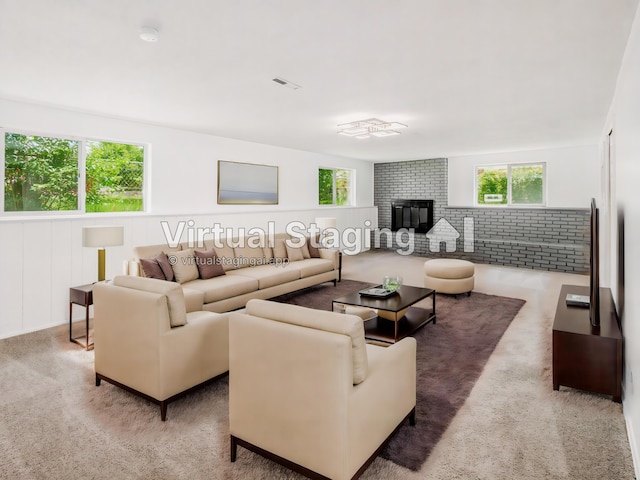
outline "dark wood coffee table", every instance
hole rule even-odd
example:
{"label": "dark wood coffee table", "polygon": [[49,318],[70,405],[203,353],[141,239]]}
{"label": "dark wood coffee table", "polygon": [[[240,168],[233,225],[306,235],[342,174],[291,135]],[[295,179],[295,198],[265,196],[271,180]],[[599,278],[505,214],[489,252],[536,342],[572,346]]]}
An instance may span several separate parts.
{"label": "dark wood coffee table", "polygon": [[[378,298],[362,295],[357,291],[332,300],[333,303],[370,308],[378,310],[378,316],[364,322],[365,332],[365,338],[388,343],[394,343],[403,338],[412,334],[425,325],[430,322],[436,323],[436,301],[435,290],[425,288],[402,285],[396,294],[385,298]],[[427,297],[432,297],[432,308],[428,309],[412,306]]]}

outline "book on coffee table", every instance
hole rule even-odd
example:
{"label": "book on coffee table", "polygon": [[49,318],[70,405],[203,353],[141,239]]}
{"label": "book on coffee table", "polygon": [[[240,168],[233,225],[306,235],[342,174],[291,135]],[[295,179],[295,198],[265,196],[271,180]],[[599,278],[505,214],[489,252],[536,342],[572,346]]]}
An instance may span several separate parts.
{"label": "book on coffee table", "polygon": [[379,286],[372,287],[365,289],[359,291],[360,296],[361,295],[379,298],[384,298],[388,297],[397,293],[396,291],[391,291],[386,289],[381,285],[377,285]]}

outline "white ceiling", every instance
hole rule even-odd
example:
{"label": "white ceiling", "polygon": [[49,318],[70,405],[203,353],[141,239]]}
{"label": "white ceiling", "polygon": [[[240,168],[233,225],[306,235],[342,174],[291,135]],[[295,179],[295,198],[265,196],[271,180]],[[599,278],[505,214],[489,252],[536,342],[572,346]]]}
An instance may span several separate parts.
{"label": "white ceiling", "polygon": [[[603,128],[638,0],[180,0],[0,0],[0,97],[20,99],[244,140],[375,161],[403,160],[476,153],[596,143]],[[371,117],[408,124],[400,136],[362,140],[337,135],[335,125]],[[144,24],[159,28],[161,40],[147,44],[137,37]],[[280,76],[304,87],[291,90],[271,81]]]}

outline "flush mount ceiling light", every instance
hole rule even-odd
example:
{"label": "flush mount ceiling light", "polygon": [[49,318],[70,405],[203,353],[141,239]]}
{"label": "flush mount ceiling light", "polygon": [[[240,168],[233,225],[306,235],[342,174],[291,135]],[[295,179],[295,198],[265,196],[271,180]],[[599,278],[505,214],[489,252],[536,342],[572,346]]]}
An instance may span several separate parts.
{"label": "flush mount ceiling light", "polygon": [[159,39],[159,33],[157,29],[153,27],[142,27],[139,37],[144,41],[149,42],[157,42]]}
{"label": "flush mount ceiling light", "polygon": [[401,133],[397,130],[400,128],[407,128],[407,125],[396,122],[387,122],[374,118],[358,121],[338,125],[338,134],[361,139],[369,138],[373,136],[378,137],[383,137],[397,135]]}

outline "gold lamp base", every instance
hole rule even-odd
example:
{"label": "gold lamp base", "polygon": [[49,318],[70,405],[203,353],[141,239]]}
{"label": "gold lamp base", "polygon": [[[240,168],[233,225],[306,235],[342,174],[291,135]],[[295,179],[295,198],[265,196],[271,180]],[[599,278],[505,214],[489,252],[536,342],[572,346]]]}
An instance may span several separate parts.
{"label": "gold lamp base", "polygon": [[98,251],[98,281],[100,282],[105,280],[105,276],[106,266],[105,268],[106,260],[106,252],[104,248],[99,248]]}

